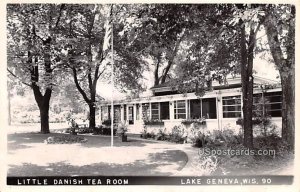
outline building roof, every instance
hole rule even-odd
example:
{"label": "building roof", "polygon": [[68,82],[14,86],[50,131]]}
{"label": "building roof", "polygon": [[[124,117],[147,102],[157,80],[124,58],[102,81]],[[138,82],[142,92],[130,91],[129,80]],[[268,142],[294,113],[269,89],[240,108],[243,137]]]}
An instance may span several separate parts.
{"label": "building roof", "polygon": [[[212,83],[212,87],[215,89],[225,89],[232,88],[241,87],[241,77],[240,75],[233,78],[228,78],[226,83],[221,83],[218,81],[214,80]],[[173,82],[174,81],[169,81],[167,82],[162,84],[156,85],[149,89],[155,92],[162,92],[174,90],[179,90],[175,88],[177,87],[172,86]],[[277,84],[280,82],[273,80],[269,79],[258,76],[253,75],[254,79],[254,85],[271,84]]]}

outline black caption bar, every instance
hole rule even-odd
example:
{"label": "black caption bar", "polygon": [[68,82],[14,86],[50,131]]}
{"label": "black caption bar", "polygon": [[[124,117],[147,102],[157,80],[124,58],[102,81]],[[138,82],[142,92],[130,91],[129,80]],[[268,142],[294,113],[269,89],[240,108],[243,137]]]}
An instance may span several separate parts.
{"label": "black caption bar", "polygon": [[294,176],[278,176],[266,175],[264,176],[211,176],[189,177],[181,177],[147,176],[81,176],[59,177],[55,177],[51,176],[47,177],[7,177],[7,185],[69,185],[289,185],[293,184]]}

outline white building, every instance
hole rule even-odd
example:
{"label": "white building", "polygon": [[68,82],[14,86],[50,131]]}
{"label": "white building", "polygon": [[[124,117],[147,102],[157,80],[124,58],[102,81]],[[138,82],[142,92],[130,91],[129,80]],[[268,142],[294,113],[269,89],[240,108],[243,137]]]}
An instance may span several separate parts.
{"label": "white building", "polygon": [[[215,82],[212,83],[213,91],[207,91],[203,97],[199,98],[193,93],[181,94],[165,85],[156,86],[151,88],[154,96],[134,99],[114,101],[114,119],[118,122],[125,122],[128,126],[129,133],[142,133],[144,126],[144,119],[156,121],[151,125],[145,125],[155,132],[160,128],[165,128],[168,132],[176,125],[182,125],[183,120],[196,119],[205,118],[205,127],[209,130],[233,129],[237,133],[240,129],[240,125],[237,125],[238,118],[242,117],[242,104],[241,77],[237,77],[233,79],[228,79],[226,85]],[[281,115],[281,87],[278,82],[260,77],[254,76],[254,105],[257,104],[259,98],[264,97],[268,101],[265,106],[266,110],[271,117],[272,123],[276,124],[280,132],[282,116]],[[102,102],[100,106],[100,124],[105,120],[110,119],[111,102]]]}

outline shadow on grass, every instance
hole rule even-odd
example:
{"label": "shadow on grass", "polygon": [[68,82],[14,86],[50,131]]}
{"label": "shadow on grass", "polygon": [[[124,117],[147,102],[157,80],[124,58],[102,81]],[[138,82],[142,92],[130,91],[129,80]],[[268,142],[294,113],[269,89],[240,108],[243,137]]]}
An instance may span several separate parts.
{"label": "shadow on grass", "polygon": [[[12,154],[15,150],[23,149],[32,147],[31,144],[45,143],[44,142],[44,140],[51,136],[65,135],[66,134],[58,133],[43,134],[39,133],[32,132],[30,133],[18,133],[8,134],[8,153]],[[97,135],[81,135],[83,136],[88,140],[86,143],[82,143],[81,146],[84,147],[90,148],[91,147],[107,147],[111,145],[111,137],[109,136]],[[128,139],[128,142],[121,142],[120,138],[116,137],[114,137],[114,146],[117,147],[125,146],[140,147],[144,147],[146,144],[151,143],[155,143],[154,141],[150,141],[131,138]]]}
{"label": "shadow on grass", "polygon": [[124,164],[95,163],[90,165],[76,166],[65,162],[51,163],[47,166],[40,166],[35,164],[31,164],[25,163],[21,165],[10,165],[8,172],[8,176],[94,176],[98,175],[117,176],[170,176],[175,171],[168,167],[169,166],[173,167],[177,170],[181,170],[187,162],[187,157],[185,153],[179,150],[170,150],[159,153],[150,153],[146,160],[137,160],[132,163]]}

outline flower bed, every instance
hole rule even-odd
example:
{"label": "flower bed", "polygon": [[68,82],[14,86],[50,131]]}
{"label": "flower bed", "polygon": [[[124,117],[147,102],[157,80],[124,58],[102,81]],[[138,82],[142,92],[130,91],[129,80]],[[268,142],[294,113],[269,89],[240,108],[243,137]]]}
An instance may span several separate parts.
{"label": "flower bed", "polygon": [[79,143],[83,143],[87,142],[87,139],[82,136],[65,135],[61,135],[57,136],[52,136],[47,138],[44,142],[47,144],[66,144]]}
{"label": "flower bed", "polygon": [[164,125],[164,122],[160,120],[144,120],[144,125]]}
{"label": "flower bed", "polygon": [[200,118],[202,119],[187,119],[182,121],[181,123],[184,125],[189,125],[194,123],[200,125],[205,125],[206,123],[206,122],[205,118]]}

